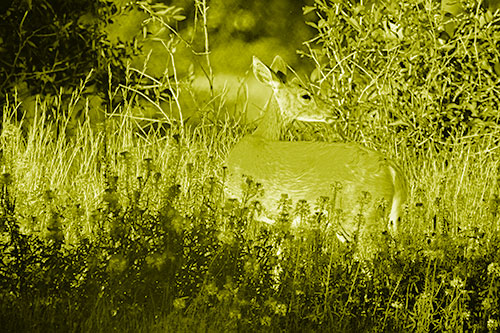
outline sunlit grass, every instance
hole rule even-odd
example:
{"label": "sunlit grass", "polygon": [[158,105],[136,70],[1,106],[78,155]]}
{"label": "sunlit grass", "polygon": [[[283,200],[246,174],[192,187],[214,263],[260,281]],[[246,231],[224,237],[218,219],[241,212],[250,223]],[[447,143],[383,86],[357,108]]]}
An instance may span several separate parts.
{"label": "sunlit grass", "polygon": [[[199,126],[188,130],[172,127],[163,135],[153,132],[143,136],[124,120],[119,123],[110,120],[102,130],[84,121],[77,129],[75,136],[69,137],[41,115],[25,133],[6,108],[1,136],[3,181],[3,235],[4,253],[11,263],[3,269],[4,278],[10,278],[41,266],[11,290],[17,302],[3,290],[3,296],[12,299],[2,310],[5,316],[13,316],[15,308],[32,325],[49,325],[62,313],[74,318],[75,326],[94,330],[143,328],[188,330],[194,327],[234,331],[244,328],[263,329],[272,327],[347,330],[377,327],[382,331],[394,328],[424,331],[438,327],[454,330],[473,320],[480,327],[496,325],[498,297],[497,293],[498,173],[497,153],[490,136],[459,139],[450,150],[419,157],[413,147],[399,148],[398,156],[409,178],[410,194],[399,236],[395,239],[381,234],[370,258],[358,257],[356,240],[342,243],[328,228],[329,217],[303,215],[318,204],[301,202],[297,208],[283,197],[281,217],[273,225],[261,224],[252,219],[259,207],[255,195],[244,205],[223,195],[223,156],[242,133],[233,131],[231,124]],[[292,213],[302,214],[302,224],[297,228],[291,228]],[[82,307],[88,317],[83,321],[75,307]],[[40,312],[28,310],[33,301],[38,302]],[[36,252],[43,253],[38,261]],[[125,316],[133,320],[121,321]]]}
{"label": "sunlit grass", "polygon": [[[491,331],[500,328],[499,207],[500,203],[499,126],[454,131],[444,140],[429,137],[429,130],[439,128],[439,122],[426,118],[429,95],[413,93],[411,109],[395,91],[383,96],[381,105],[357,99],[353,109],[338,108],[346,115],[334,127],[292,125],[285,138],[332,141],[352,139],[383,152],[402,166],[409,183],[409,197],[397,237],[382,233],[372,235],[370,246],[359,252],[365,244],[355,237],[343,242],[333,226],[344,218],[342,210],[328,209],[328,200],[313,203],[297,202],[285,195],[276,203],[280,212],[274,224],[259,222],[258,183],[241,179],[247,196],[243,203],[224,195],[224,158],[235,143],[255,127],[228,112],[224,93],[203,103],[202,110],[183,110],[186,114],[199,113],[195,123],[178,116],[155,122],[136,116],[131,87],[123,87],[123,103],[96,110],[76,94],[70,105],[84,104],[83,115],[98,112],[102,117],[69,116],[57,118],[46,101],[37,101],[31,114],[20,120],[18,102],[4,106],[0,139],[0,245],[3,257],[0,266],[0,321],[5,331],[132,331],[136,332],[251,331]],[[405,126],[388,125],[388,115],[399,115]],[[384,88],[387,78],[373,77],[372,86]],[[355,91],[347,85],[335,102]],[[171,97],[170,103],[182,108],[178,95]],[[361,199],[369,200],[374,194],[366,193]],[[363,211],[355,218],[362,224]],[[439,81],[437,74],[427,81]]]}

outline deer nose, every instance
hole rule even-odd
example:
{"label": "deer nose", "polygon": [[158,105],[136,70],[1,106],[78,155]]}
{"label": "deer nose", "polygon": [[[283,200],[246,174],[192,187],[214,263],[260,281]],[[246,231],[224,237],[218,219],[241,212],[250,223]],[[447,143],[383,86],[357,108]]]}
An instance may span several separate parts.
{"label": "deer nose", "polygon": [[330,124],[334,122],[335,121],[335,117],[331,116],[327,116],[326,118],[325,116],[325,122],[328,124]]}

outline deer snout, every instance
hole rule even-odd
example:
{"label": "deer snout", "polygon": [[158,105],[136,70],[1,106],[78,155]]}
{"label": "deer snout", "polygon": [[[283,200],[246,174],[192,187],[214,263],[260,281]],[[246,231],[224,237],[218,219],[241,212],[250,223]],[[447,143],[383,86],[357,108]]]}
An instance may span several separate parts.
{"label": "deer snout", "polygon": [[330,124],[334,122],[335,121],[335,117],[331,116],[327,116],[324,121],[325,123]]}

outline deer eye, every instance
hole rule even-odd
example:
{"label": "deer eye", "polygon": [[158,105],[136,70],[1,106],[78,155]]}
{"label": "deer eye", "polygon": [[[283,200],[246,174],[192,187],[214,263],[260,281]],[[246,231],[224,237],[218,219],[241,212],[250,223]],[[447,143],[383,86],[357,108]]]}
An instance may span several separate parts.
{"label": "deer eye", "polygon": [[308,94],[302,94],[301,97],[303,100],[309,101],[313,98]]}

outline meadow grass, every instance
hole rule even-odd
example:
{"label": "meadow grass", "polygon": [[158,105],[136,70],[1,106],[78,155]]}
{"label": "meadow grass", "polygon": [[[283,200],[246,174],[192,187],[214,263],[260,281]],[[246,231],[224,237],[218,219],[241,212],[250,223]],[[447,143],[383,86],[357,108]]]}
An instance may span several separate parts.
{"label": "meadow grass", "polygon": [[[424,151],[400,143],[396,154],[393,143],[380,148],[399,161],[408,177],[410,193],[399,236],[375,235],[375,246],[371,258],[359,258],[356,241],[343,243],[326,227],[331,218],[307,212],[320,203],[299,203],[298,207],[285,196],[280,204],[282,213],[275,225],[261,225],[252,219],[258,207],[255,185],[251,180],[242,183],[249,193],[249,199],[244,205],[223,195],[223,159],[231,145],[249,129],[228,119],[186,126],[174,121],[164,132],[140,133],[131,118],[108,118],[105,124],[94,126],[87,121],[77,124],[73,136],[66,136],[67,121],[48,121],[41,103],[41,113],[27,128],[15,120],[16,105],[5,107],[0,138],[2,153],[2,222],[1,317],[8,331],[295,331],[416,331],[445,330],[494,331],[498,326],[500,268],[498,254],[499,165],[495,134],[458,136],[445,145]],[[297,230],[290,227],[293,212],[301,214],[303,223]],[[331,212],[332,219],[343,212]]]}
{"label": "meadow grass", "polygon": [[[406,3],[402,6],[367,7],[317,1],[309,10],[319,11],[318,37],[306,44],[317,67],[318,89],[329,94],[330,100],[343,116],[333,127],[296,124],[284,135],[290,140],[355,141],[379,150],[402,166],[409,183],[409,195],[397,237],[374,233],[370,256],[360,256],[358,241],[341,242],[330,227],[344,215],[331,207],[327,215],[319,212],[328,207],[328,200],[312,203],[296,202],[284,195],[278,203],[281,212],[273,225],[257,223],[259,185],[249,178],[241,183],[247,194],[243,203],[225,196],[223,160],[232,146],[255,126],[228,112],[227,94],[209,91],[209,98],[188,111],[174,93],[169,104],[181,114],[196,114],[194,123],[165,112],[165,122],[146,120],[133,100],[134,88],[123,86],[121,104],[114,105],[115,90],[108,92],[108,105],[99,109],[76,94],[68,105],[51,105],[40,99],[21,117],[23,105],[9,98],[3,108],[0,139],[1,196],[0,201],[0,321],[3,331],[10,332],[243,332],[268,331],[361,332],[452,331],[495,332],[500,328],[500,279],[499,236],[500,175],[495,90],[487,81],[496,79],[488,64],[494,34],[496,16],[473,17],[460,23],[456,37],[440,43],[435,3]],[[463,118],[467,107],[488,104],[484,117]],[[455,65],[475,70],[478,80],[463,80]],[[176,81],[166,83],[171,94],[183,85]],[[293,215],[301,217],[299,228],[291,228]],[[392,23],[404,17],[405,28]],[[373,201],[373,192],[359,200]],[[205,58],[210,62],[207,36]],[[333,184],[332,196],[342,192]],[[485,59],[480,67],[468,64]],[[151,109],[165,111],[159,104]],[[435,52],[428,62],[428,50]],[[362,224],[363,211],[356,218]],[[456,81],[459,87],[444,84]]]}

